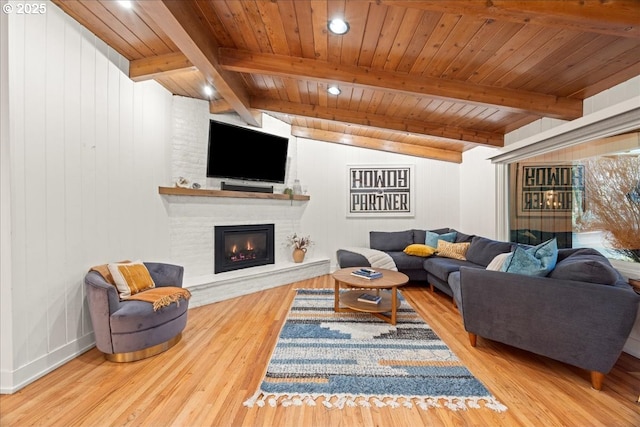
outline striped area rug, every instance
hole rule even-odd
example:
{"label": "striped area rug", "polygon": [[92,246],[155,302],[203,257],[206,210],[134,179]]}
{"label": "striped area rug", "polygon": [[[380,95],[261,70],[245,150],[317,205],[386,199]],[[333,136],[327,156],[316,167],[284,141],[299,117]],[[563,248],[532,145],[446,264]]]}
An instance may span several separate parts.
{"label": "striped area rug", "polygon": [[323,405],[329,408],[342,408],[346,406],[411,407],[416,406],[424,409],[445,407],[454,410],[485,407],[501,412],[506,410],[468,370],[447,346],[410,306],[404,298],[398,312],[398,321],[395,327],[367,313],[337,313],[333,311],[333,289],[299,289],[280,334],[259,390],[243,403],[249,407],[258,406]]}

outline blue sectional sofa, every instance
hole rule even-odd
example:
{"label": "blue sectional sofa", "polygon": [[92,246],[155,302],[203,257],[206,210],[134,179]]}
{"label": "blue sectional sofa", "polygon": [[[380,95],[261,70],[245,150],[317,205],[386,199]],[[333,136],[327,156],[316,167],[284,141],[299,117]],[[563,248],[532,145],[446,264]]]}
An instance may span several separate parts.
{"label": "blue sectional sofa", "polygon": [[[396,232],[370,232],[370,248],[386,252],[393,258],[399,271],[408,275],[411,281],[431,285],[452,297],[460,312],[472,346],[476,346],[478,336],[500,342],[588,370],[593,388],[601,389],[603,379],[617,361],[634,324],[640,302],[640,297],[605,257],[593,249],[581,248],[557,250],[551,271],[540,275],[519,274],[487,268],[498,255],[514,252],[519,245],[456,232],[455,243],[469,242],[464,259],[455,259],[434,255],[423,257],[405,254],[403,251],[408,245],[425,242],[426,230],[408,230]],[[370,266],[367,258],[355,251],[337,250],[339,267]],[[456,230],[445,228],[431,231],[438,234],[449,233]]]}

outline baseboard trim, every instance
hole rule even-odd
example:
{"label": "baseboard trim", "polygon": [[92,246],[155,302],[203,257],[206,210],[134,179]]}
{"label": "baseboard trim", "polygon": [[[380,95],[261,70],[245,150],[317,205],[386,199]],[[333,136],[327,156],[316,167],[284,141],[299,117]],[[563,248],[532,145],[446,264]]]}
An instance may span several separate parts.
{"label": "baseboard trim", "polygon": [[629,354],[639,359],[640,359],[640,340],[637,339],[633,337],[629,337],[623,349],[624,352]]}
{"label": "baseboard trim", "polygon": [[28,385],[89,350],[95,346],[95,337],[93,331],[91,333],[61,347],[34,360],[27,364],[9,372],[3,370],[0,374],[0,394],[13,394]]}

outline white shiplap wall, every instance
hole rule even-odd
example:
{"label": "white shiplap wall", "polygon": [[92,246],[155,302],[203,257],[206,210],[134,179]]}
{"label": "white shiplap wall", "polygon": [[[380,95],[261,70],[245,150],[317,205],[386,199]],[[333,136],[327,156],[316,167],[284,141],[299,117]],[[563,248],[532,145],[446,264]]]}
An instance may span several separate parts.
{"label": "white shiplap wall", "polygon": [[[317,256],[328,257],[332,263],[332,268],[336,268],[336,249],[347,246],[369,246],[369,232],[374,230],[379,231],[397,231],[415,228],[426,229],[445,227],[459,228],[459,190],[460,164],[444,162],[343,145],[298,138],[297,145],[298,176],[302,185],[306,187],[311,198],[302,218],[300,233],[309,234],[316,243],[313,250]],[[348,186],[347,165],[381,165],[415,165],[415,217],[403,218],[376,217],[368,218],[347,218],[347,192]]]}
{"label": "white shiplap wall", "polygon": [[0,17],[0,390],[5,383],[5,372],[8,385],[13,367],[13,341],[11,331],[13,323],[12,314],[11,256],[11,194],[9,135],[9,99],[7,95],[9,91],[8,66],[8,14],[2,13]]}
{"label": "white shiplap wall", "polygon": [[460,186],[459,190],[460,206],[460,230],[469,233],[496,239],[496,187],[495,166],[487,159],[498,152],[497,148],[477,147],[463,153],[463,162],[460,171]]}
{"label": "white shiplap wall", "polygon": [[[122,259],[169,260],[168,217],[157,191],[158,185],[169,180],[171,94],[154,82],[134,83],[126,76],[128,62],[51,3],[47,1],[47,13],[40,15],[8,15],[8,25],[10,178],[11,182],[11,271],[10,284],[3,278],[2,288],[11,288],[11,323],[2,325],[2,335],[11,337],[13,348],[2,348],[2,359],[11,360],[10,367],[3,364],[0,387],[3,392],[12,391],[63,363],[93,345],[92,327],[84,303],[83,276],[91,265]],[[2,168],[8,164],[3,152]]]}

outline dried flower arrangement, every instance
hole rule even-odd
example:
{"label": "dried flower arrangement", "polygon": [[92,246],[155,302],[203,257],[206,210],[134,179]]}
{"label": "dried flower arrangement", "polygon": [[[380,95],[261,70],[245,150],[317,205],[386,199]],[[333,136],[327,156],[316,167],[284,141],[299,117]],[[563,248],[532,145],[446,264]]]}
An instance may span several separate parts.
{"label": "dried flower arrangement", "polygon": [[295,249],[306,249],[313,244],[309,236],[299,236],[295,233],[292,235],[287,237],[287,245]]}

